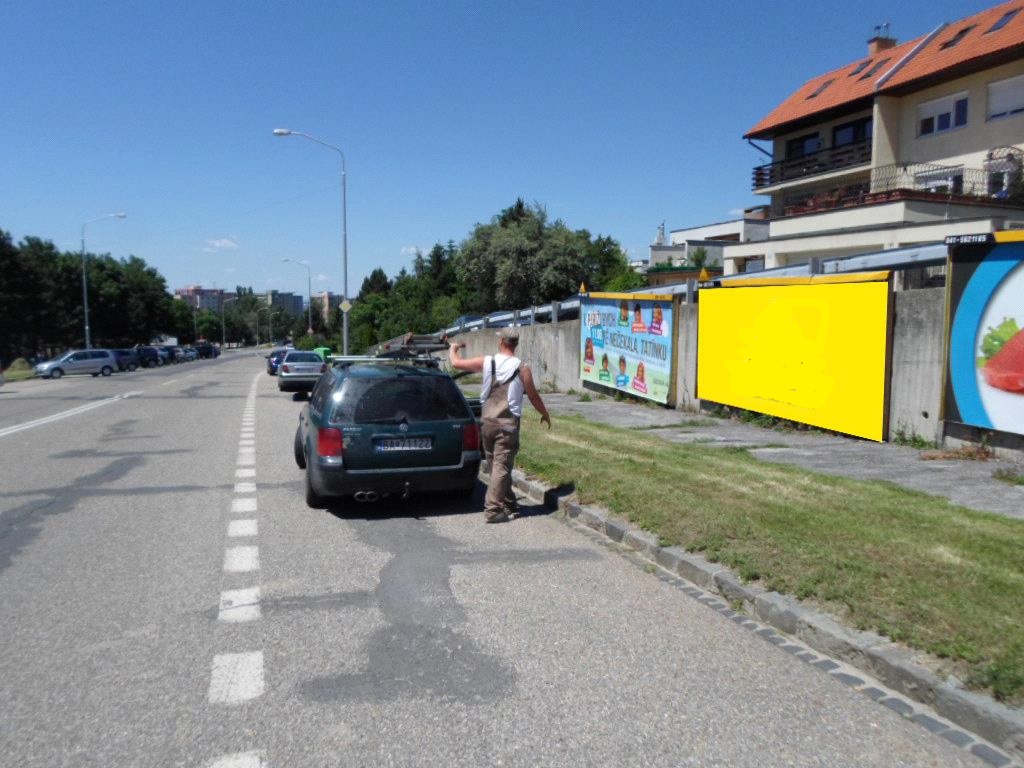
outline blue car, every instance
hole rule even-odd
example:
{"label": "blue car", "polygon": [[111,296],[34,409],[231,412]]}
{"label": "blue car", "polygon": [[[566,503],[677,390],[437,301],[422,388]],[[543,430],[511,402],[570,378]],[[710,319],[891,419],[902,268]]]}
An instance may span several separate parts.
{"label": "blue car", "polygon": [[274,349],[267,357],[267,371],[268,375],[276,375],[280,364],[282,360],[289,350],[285,349]]}

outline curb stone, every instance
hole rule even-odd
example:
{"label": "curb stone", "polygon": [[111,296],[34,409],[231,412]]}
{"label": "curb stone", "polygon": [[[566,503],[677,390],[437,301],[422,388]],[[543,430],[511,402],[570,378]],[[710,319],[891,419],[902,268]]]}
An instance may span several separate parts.
{"label": "curb stone", "polygon": [[[720,596],[730,604],[741,603],[745,612],[760,621],[797,639],[816,651],[867,673],[908,698],[933,708],[939,715],[1000,747],[1017,760],[1024,760],[1024,714],[981,695],[968,691],[953,681],[945,681],[915,661],[911,652],[874,633],[847,628],[829,617],[805,607],[793,598],[742,583],[730,570],[678,547],[661,547],[657,537],[630,524],[595,506],[581,504],[567,496],[556,496],[550,486],[529,478],[520,469],[513,470],[513,488],[564,517],[582,524],[611,540],[632,549],[641,556],[702,589]],[[969,740],[961,745],[993,765],[1008,765],[1010,761],[981,743],[969,746]],[[481,479],[488,477],[481,469]]]}

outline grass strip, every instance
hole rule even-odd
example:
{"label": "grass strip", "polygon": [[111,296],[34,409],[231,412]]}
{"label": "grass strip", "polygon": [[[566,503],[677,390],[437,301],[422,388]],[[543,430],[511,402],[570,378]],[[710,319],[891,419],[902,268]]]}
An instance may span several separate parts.
{"label": "grass strip", "polygon": [[580,501],[599,505],[657,535],[664,545],[677,545],[730,567],[744,579],[804,600],[812,600],[850,625],[869,630],[948,660],[949,668],[975,690],[987,690],[997,699],[1016,706],[1024,702],[1024,522],[958,507],[945,500],[883,482],[857,481],[759,461],[744,449],[673,444],[641,432],[589,422],[580,417],[560,416],[550,432],[525,418],[519,467],[553,485],[573,483]]}

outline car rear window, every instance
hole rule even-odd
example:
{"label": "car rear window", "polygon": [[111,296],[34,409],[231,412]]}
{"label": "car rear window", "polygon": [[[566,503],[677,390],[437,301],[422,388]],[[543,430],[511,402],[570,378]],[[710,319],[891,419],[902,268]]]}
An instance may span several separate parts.
{"label": "car rear window", "polygon": [[436,376],[406,375],[388,379],[352,377],[346,379],[340,392],[334,396],[335,403],[331,421],[358,424],[439,421],[443,420],[469,418],[469,413],[459,390],[450,379]]}
{"label": "car rear window", "polygon": [[321,358],[316,353],[308,352],[291,352],[284,356],[284,362],[302,362],[319,363],[323,362]]}

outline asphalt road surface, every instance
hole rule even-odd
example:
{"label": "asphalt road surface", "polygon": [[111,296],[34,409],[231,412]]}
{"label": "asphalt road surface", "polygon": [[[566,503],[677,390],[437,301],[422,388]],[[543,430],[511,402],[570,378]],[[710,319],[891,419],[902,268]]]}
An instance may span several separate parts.
{"label": "asphalt road surface", "polygon": [[239,352],[218,359],[97,379],[86,377],[6,384],[0,391],[0,766],[117,766],[559,766],[982,766],[988,764],[761,638],[538,508],[504,526],[482,523],[481,496],[457,504],[438,496],[313,512],[303,502],[302,477],[290,454],[300,403],[278,392],[260,357]]}

